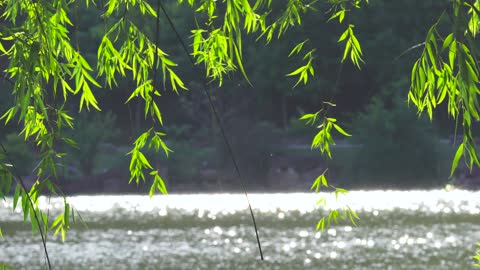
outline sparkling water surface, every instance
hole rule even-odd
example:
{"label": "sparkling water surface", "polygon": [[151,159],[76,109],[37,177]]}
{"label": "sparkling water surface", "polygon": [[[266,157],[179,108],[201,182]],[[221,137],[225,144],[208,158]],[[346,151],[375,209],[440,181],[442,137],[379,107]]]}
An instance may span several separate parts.
{"label": "sparkling water surface", "polygon": [[[67,199],[80,214],[85,224],[81,224],[77,213],[77,224],[68,232],[66,241],[62,243],[60,236],[48,236],[48,248],[54,269],[234,269],[364,269],[368,270],[381,269],[437,269],[454,270],[474,269],[472,257],[480,240],[480,192],[434,190],[430,191],[353,191],[337,200],[334,196],[323,194],[300,193],[280,194],[250,194],[249,198],[256,216],[265,260],[260,262],[255,235],[246,199],[243,194],[208,194],[155,196],[151,199],[147,196],[132,195],[106,196],[74,196]],[[0,241],[0,261],[8,262],[16,269],[46,269],[39,234],[32,236],[29,224],[23,224],[23,216],[18,208],[16,213],[12,212],[12,200],[0,201],[0,223],[4,236]],[[327,211],[316,206],[316,202],[323,197],[327,197],[327,208],[332,209],[348,205],[358,213],[360,219],[356,227],[344,221],[321,232],[315,230],[318,219],[325,215]],[[63,205],[63,198],[41,198],[41,207],[48,210],[51,216],[59,212]]]}

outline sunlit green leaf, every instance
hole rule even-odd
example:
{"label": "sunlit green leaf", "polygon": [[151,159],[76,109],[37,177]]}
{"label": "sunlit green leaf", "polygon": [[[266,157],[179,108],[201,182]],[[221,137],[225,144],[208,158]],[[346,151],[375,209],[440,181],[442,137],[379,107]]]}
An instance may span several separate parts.
{"label": "sunlit green leaf", "polygon": [[302,49],[304,45],[308,40],[306,40],[296,45],[291,51],[288,56],[289,57],[290,57],[294,54],[298,54]]}
{"label": "sunlit green leaf", "polygon": [[325,229],[325,217],[321,218],[317,223],[316,230],[321,230],[323,232]]}
{"label": "sunlit green leaf", "polygon": [[458,148],[454,157],[452,164],[450,176],[453,176],[455,170],[458,165],[459,160],[462,155],[463,155],[464,151],[464,143],[461,143]]}
{"label": "sunlit green leaf", "polygon": [[5,263],[1,262],[0,263],[0,270],[11,270],[13,269],[12,266],[9,265]]}
{"label": "sunlit green leaf", "polygon": [[352,135],[343,130],[343,128],[342,128],[336,124],[333,124],[333,127],[340,133],[345,136],[350,136]]}

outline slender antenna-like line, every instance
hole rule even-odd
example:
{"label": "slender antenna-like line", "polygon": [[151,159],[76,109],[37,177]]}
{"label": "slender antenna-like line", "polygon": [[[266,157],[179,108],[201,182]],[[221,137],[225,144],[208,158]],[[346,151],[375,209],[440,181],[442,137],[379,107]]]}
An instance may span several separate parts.
{"label": "slender antenna-like line", "polygon": [[425,42],[424,42],[417,44],[410,47],[405,50],[400,54],[396,57],[395,57],[393,61],[392,60],[393,63],[397,61],[403,56],[413,50],[416,49],[425,45]]}
{"label": "slender antenna-like line", "polygon": [[[207,97],[211,108],[214,114],[216,120],[218,124],[225,144],[232,160],[236,172],[239,177],[241,185],[245,195],[248,205],[253,224],[255,231],[258,248],[260,255],[261,260],[264,260],[264,258],[260,240],[258,232],[258,229],[254,213],[246,190],[246,187],[237,162],[232,148],[220,119],[219,115],[215,106],[213,102],[210,94],[207,89],[205,79],[202,84],[203,90]],[[177,30],[173,22],[164,7],[160,0],[158,0],[159,5],[167,20],[171,28],[174,32],[178,40],[187,56],[194,68],[196,68],[195,62],[192,57],[189,53],[187,48],[183,40]]]}
{"label": "slender antenna-like line", "polygon": [[158,61],[158,45],[159,41],[160,23],[159,15],[160,9],[160,4],[161,6],[160,0],[157,0],[157,7],[156,11],[157,15],[156,21],[155,40],[155,44],[156,48],[155,51],[155,55],[153,65],[153,70],[154,74],[153,75],[153,86],[155,89],[157,82],[157,73],[158,67],[157,69]]}
{"label": "slender antenna-like line", "polygon": [[[344,63],[342,62],[338,68],[336,76],[335,84],[333,90],[332,94],[329,100],[330,103],[332,103],[335,97],[336,92],[338,92],[340,86],[341,76],[342,78],[343,67]],[[328,106],[326,110],[325,115],[330,110],[331,106]]]}
{"label": "slender antenna-like line", "polygon": [[[157,74],[159,57],[158,54],[159,51],[158,48],[160,33],[160,0],[157,0],[157,4],[156,13],[157,14],[156,21],[155,40],[155,46],[156,46],[154,62],[153,67],[154,72],[153,77],[153,87],[155,88],[157,84]],[[171,242],[170,240],[170,244],[171,248],[174,245],[172,240]],[[170,232],[167,226],[167,233],[171,233]]]}
{"label": "slender antenna-like line", "polygon": [[[0,142],[0,146],[2,150],[5,154],[8,160],[12,166],[16,175],[15,180],[20,184],[22,188],[25,192],[30,204],[33,209],[34,205],[24,183],[23,179],[22,178],[18,172],[18,170],[13,162],[10,157],[9,154],[1,141]],[[46,244],[46,234],[43,230],[38,217],[35,210],[34,212],[33,210],[34,216],[34,217],[38,225],[42,241],[42,243],[47,263],[48,267],[49,270],[51,270],[52,269]],[[14,85],[14,81],[13,83],[6,75],[1,78],[12,85]]]}
{"label": "slender antenna-like line", "polygon": [[[25,193],[32,208],[36,208],[27,190],[26,186],[15,165],[11,159],[8,152],[7,151],[2,142],[0,142],[0,146],[5,154],[13,169],[16,176],[14,177],[21,186]],[[51,270],[52,269],[46,244],[46,237],[45,233],[42,228],[42,225],[36,211],[31,211],[33,212],[35,221],[37,222],[41,238],[44,251],[48,267],[49,270]]]}

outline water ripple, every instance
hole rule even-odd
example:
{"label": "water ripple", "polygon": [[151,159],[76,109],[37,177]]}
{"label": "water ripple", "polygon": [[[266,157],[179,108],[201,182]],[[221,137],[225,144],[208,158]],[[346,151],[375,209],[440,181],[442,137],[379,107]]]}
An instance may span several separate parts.
{"label": "water ripple", "polygon": [[[428,191],[354,191],[336,201],[328,194],[250,194],[250,200],[256,213],[262,242],[267,262],[258,262],[258,253],[245,198],[242,194],[217,194],[157,196],[151,199],[145,196],[75,196],[67,199],[81,213],[88,225],[88,229],[77,223],[69,233],[64,244],[58,236],[49,236],[48,245],[54,266],[58,269],[262,269],[374,269],[470,269],[476,241],[480,240],[480,193],[457,190],[450,192],[436,190]],[[5,237],[0,243],[0,261],[7,261],[19,269],[43,269],[42,250],[37,236],[32,237],[29,226],[22,223],[23,215],[11,212],[12,200],[0,201],[0,218]],[[315,207],[315,203],[322,196],[326,196],[329,209],[346,204],[358,212],[361,218],[357,227],[346,224],[335,225],[322,233],[314,230],[316,222],[327,211]],[[41,198],[40,203],[42,208],[58,213],[63,207],[61,198],[52,198],[49,204],[47,198]]]}

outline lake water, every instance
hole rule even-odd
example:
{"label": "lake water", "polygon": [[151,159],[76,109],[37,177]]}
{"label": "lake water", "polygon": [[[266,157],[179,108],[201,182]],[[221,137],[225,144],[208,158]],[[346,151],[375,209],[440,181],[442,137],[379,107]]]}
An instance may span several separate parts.
{"label": "lake water", "polygon": [[[72,205],[80,212],[88,227],[78,224],[68,233],[66,242],[62,243],[60,237],[49,236],[48,247],[54,269],[194,269],[283,269],[287,270],[304,269],[416,269],[455,270],[474,269],[472,257],[476,249],[476,242],[480,242],[480,192],[435,190],[437,191],[353,191],[336,202],[334,197],[327,197],[328,206],[332,208],[347,204],[358,213],[361,219],[356,227],[345,223],[333,226],[322,234],[315,230],[316,222],[326,211],[315,207],[316,202],[323,194],[249,194],[259,227],[260,237],[266,260],[260,262],[254,232],[245,197],[241,194],[159,195],[151,199],[145,196],[77,196],[68,198]],[[18,269],[46,269],[39,235],[32,236],[29,225],[23,225],[23,215],[11,212],[11,200],[0,202],[0,223],[5,237],[0,240],[0,261],[6,261]],[[63,206],[60,198],[50,200],[51,214]],[[44,197],[41,202],[43,208],[48,206]]]}

